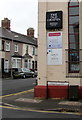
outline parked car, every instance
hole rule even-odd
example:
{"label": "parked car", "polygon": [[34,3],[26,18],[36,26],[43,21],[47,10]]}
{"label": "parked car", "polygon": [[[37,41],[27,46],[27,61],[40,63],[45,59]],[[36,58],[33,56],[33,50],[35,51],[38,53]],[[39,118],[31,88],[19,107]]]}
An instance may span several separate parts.
{"label": "parked car", "polygon": [[37,71],[33,72],[35,73],[35,77],[39,76],[38,75],[38,72]]}
{"label": "parked car", "polygon": [[17,69],[13,69],[13,78],[22,78],[31,77],[35,77],[35,72],[32,71],[26,68],[15,68]]}
{"label": "parked car", "polygon": [[37,70],[31,69],[30,70],[35,73],[35,77],[39,76],[38,75],[38,74]]}

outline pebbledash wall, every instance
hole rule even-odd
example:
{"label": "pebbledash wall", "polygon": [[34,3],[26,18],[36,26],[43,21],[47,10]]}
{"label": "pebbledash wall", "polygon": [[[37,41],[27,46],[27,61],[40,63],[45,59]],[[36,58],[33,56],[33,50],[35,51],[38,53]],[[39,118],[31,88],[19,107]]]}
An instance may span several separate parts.
{"label": "pebbledash wall", "polygon": [[[38,11],[39,9],[38,16],[38,77],[37,86],[35,86],[34,91],[34,96],[36,97],[47,98],[45,97],[54,98],[63,98],[68,99],[69,95],[69,86],[78,86],[78,95],[79,99],[82,99],[82,63],[81,65],[82,57],[82,16],[82,4],[81,0],[79,2],[76,6],[76,7],[78,6],[79,10],[78,8],[79,12],[78,15],[69,15],[69,8],[74,7],[75,5],[72,5],[70,4],[71,7],[68,6],[69,1],[67,0],[59,1],[54,0],[54,2],[49,2],[43,1],[45,2],[39,1],[38,4]],[[78,27],[74,27],[77,28],[79,28],[79,58],[76,57],[78,57],[77,53],[75,58],[79,59],[78,60],[74,60],[75,63],[74,64],[72,60],[72,64],[70,64],[69,56],[72,55],[71,52],[68,51],[70,51],[69,44],[69,33],[70,35],[68,27],[70,23],[69,22],[69,16],[71,17],[78,16],[79,20],[78,23],[76,23]],[[62,27],[54,29],[47,29],[47,24],[46,26],[47,18],[47,12],[59,12],[57,11],[62,11],[62,18],[59,18],[58,14],[52,15],[51,14],[53,20],[58,18],[59,20],[63,19],[62,20]],[[70,67],[74,70],[70,72]],[[76,53],[77,52],[72,52],[72,53]],[[74,1],[77,2],[77,0]],[[71,0],[70,1],[72,2]],[[54,47],[51,47],[52,46]],[[74,55],[76,54],[73,54]]]}

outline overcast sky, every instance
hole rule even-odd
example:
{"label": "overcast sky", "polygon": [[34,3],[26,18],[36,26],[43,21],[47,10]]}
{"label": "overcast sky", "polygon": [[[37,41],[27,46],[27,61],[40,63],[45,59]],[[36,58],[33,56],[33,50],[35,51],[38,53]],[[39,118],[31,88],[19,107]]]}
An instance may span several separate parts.
{"label": "overcast sky", "polygon": [[[8,18],[11,20],[11,30],[16,32],[21,33],[26,35],[27,34],[27,30],[29,27],[33,27],[35,30],[35,37],[37,37],[38,20],[38,0],[0,0],[0,21],[7,17]],[[1,27],[1,23],[0,25]]]}

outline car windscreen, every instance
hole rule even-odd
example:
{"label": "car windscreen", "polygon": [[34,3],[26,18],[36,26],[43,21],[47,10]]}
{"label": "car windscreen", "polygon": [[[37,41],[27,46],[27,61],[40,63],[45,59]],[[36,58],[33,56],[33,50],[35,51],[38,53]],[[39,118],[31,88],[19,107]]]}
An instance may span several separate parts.
{"label": "car windscreen", "polygon": [[22,71],[25,72],[30,72],[29,69],[26,68],[22,68]]}

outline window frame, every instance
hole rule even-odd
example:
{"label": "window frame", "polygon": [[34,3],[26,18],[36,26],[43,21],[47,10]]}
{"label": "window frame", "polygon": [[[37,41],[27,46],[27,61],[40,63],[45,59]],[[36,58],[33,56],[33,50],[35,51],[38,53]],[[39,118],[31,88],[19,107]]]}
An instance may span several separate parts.
{"label": "window frame", "polygon": [[33,45],[32,51],[32,55],[35,55],[35,50],[36,50],[34,46]]}
{"label": "window frame", "polygon": [[[12,58],[13,63],[12,65],[12,68],[21,68],[21,62],[21,58]],[[18,67],[18,62],[19,64],[20,63],[20,67]],[[13,66],[14,63],[16,64],[14,65]],[[15,61],[16,62],[14,62],[14,61]],[[20,61],[20,62],[19,62],[19,61]]]}
{"label": "window frame", "polygon": [[13,51],[18,52],[18,44],[15,44],[15,50]]}
{"label": "window frame", "polygon": [[[71,73],[79,73],[79,69],[77,70],[72,70],[71,67],[73,65],[79,65],[79,59],[76,61],[72,61],[71,58],[71,54],[75,54],[76,53],[79,57],[79,27],[78,25],[78,32],[76,32],[70,33],[70,29],[69,31],[70,26],[74,28],[75,25],[77,25],[77,24],[70,24],[69,19],[71,18],[72,19],[73,18],[74,20],[74,17],[78,16],[78,24],[79,25],[79,11],[78,12],[78,14],[69,14],[70,7],[72,11],[72,8],[78,7],[80,7],[79,6],[79,2],[77,0],[78,5],[74,5],[70,6],[71,0],[68,2],[68,72]],[[71,39],[71,37],[69,36],[74,35],[74,38],[76,34],[77,38],[78,37],[78,41],[77,42],[75,41],[71,41],[70,37]],[[76,47],[76,49],[71,48],[74,44]],[[80,9],[78,8],[78,10]],[[75,49],[75,52],[74,51]],[[77,56],[76,55],[76,57],[77,57]],[[73,69],[74,69],[74,68],[73,67]],[[76,38],[75,38],[75,39],[76,39]]]}
{"label": "window frame", "polygon": [[4,67],[4,72],[8,73],[9,71],[9,60],[5,60]]}
{"label": "window frame", "polygon": [[8,41],[6,41],[6,50],[7,52],[10,51],[10,42]]}

